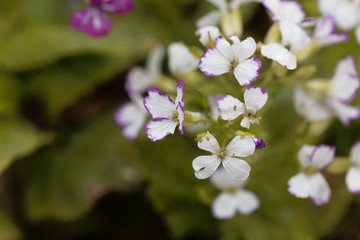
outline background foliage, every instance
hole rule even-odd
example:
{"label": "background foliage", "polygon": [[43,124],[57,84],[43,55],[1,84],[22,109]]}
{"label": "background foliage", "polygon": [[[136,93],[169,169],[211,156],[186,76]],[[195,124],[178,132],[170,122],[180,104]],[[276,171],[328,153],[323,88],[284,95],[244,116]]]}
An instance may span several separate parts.
{"label": "background foliage", "polygon": [[[194,178],[191,161],[202,152],[197,149],[194,139],[172,136],[154,145],[143,136],[136,142],[127,142],[121,135],[120,130],[113,121],[114,110],[127,98],[122,90],[127,69],[136,64],[142,64],[149,50],[159,41],[165,44],[175,40],[199,46],[194,34],[194,21],[213,7],[204,1],[186,0],[165,1],[161,0],[135,1],[136,10],[123,18],[112,18],[114,27],[110,35],[102,39],[92,39],[68,28],[68,20],[72,13],[85,5],[83,1],[67,0],[1,0],[0,6],[0,240],[35,239],[169,239],[177,238],[200,239],[317,239],[321,237],[354,236],[354,229],[360,225],[358,218],[354,219],[355,213],[360,211],[358,199],[353,200],[343,184],[343,176],[330,176],[333,196],[329,204],[320,208],[316,207],[309,201],[296,199],[286,192],[286,180],[298,170],[296,155],[299,147],[294,139],[295,133],[291,130],[299,127],[299,120],[293,111],[291,89],[275,87],[270,90],[271,105],[263,113],[262,122],[268,147],[255,155],[252,180],[248,188],[256,192],[261,201],[261,208],[251,216],[238,216],[231,220],[219,221],[212,217],[209,206],[218,192],[206,181],[200,181]],[[336,144],[340,155],[346,156],[353,141],[359,137],[360,127],[359,121],[355,121],[348,129],[344,129],[335,120],[330,130],[310,141]],[[358,47],[353,38],[349,43],[323,50],[311,60],[322,77],[331,77],[337,61],[349,53],[358,53]],[[264,11],[253,4],[244,11],[246,20],[246,34],[261,39],[270,23]],[[305,8],[309,16],[318,16],[313,1],[306,1]],[[353,214],[346,214],[351,203]],[[359,70],[360,55],[356,54],[357,64]]]}

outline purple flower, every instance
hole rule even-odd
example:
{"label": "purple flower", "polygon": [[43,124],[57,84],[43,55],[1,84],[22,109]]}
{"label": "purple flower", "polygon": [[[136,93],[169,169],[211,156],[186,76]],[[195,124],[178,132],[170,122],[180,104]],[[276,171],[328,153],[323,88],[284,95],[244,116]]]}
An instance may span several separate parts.
{"label": "purple flower", "polygon": [[71,18],[70,22],[70,26],[74,29],[85,33],[90,36],[95,37],[101,37],[107,35],[110,30],[112,26],[111,22],[105,13],[108,12],[113,13],[119,15],[123,15],[129,12],[133,9],[133,0],[90,0],[90,6],[86,8],[80,10],[74,13]]}

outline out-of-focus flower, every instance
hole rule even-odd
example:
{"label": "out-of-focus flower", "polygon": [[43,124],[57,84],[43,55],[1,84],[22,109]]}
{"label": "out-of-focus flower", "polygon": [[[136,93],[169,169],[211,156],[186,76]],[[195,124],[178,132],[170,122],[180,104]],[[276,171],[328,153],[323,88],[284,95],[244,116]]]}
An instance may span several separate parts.
{"label": "out-of-focus flower", "polygon": [[346,183],[348,188],[351,192],[356,194],[360,194],[360,141],[357,141],[352,147],[350,153],[350,166],[347,173],[346,178]]}
{"label": "out-of-focus flower", "polygon": [[176,127],[179,125],[179,130],[180,134],[183,134],[183,124],[185,119],[184,108],[183,96],[184,92],[184,85],[183,81],[179,81],[177,88],[177,96],[174,102],[170,97],[166,95],[156,88],[150,88],[147,95],[144,100],[144,105],[146,109],[150,114],[154,121],[149,121],[146,123],[145,132],[151,141],[157,141],[162,139],[168,135],[174,133]]}
{"label": "out-of-focus flower", "polygon": [[239,179],[244,180],[248,177],[250,172],[250,168],[249,164],[245,161],[238,157],[247,157],[253,154],[255,150],[255,143],[251,137],[246,137],[242,138],[238,136],[234,137],[230,142],[225,148],[221,148],[213,135],[208,132],[198,142],[198,148],[208,151],[212,153],[212,155],[204,156],[200,156],[194,159],[192,163],[193,168],[195,171],[195,176],[200,179],[204,179],[210,177],[216,170],[219,166],[221,164],[229,175],[235,179]]}
{"label": "out-of-focus flower", "polygon": [[74,13],[71,18],[70,22],[70,26],[74,29],[85,33],[90,36],[95,37],[102,37],[108,34],[112,26],[111,22],[107,16],[106,17],[106,12],[113,13],[117,15],[123,15],[133,10],[134,5],[132,0],[89,0],[89,7],[80,10]]}
{"label": "out-of-focus flower", "polygon": [[229,175],[224,168],[220,167],[210,178],[211,183],[220,190],[222,191],[214,200],[212,204],[212,212],[215,217],[219,219],[225,219],[232,218],[237,212],[244,215],[248,215],[255,211],[259,207],[260,203],[258,198],[253,192],[243,189],[244,184],[245,186],[246,181],[242,180],[238,180],[231,177]]}
{"label": "out-of-focus flower", "polygon": [[179,42],[174,42],[169,45],[168,50],[168,56],[169,58],[168,63],[169,69],[171,73],[177,76],[181,76],[186,73],[195,69],[196,69],[199,61],[189,50],[183,43]]}
{"label": "out-of-focus flower", "polygon": [[207,26],[200,28],[196,31],[195,35],[199,36],[199,40],[205,47],[212,46],[210,45],[214,44],[214,40],[220,35],[220,31],[217,27],[213,26]]}
{"label": "out-of-focus flower", "polygon": [[259,70],[262,64],[258,58],[250,58],[254,53],[256,49],[256,43],[253,38],[249,37],[242,41],[236,36],[230,36],[231,43],[221,36],[218,36],[215,41],[215,48],[208,48],[205,54],[201,58],[199,65],[199,69],[207,76],[217,76],[229,72],[233,72],[235,77],[241,86],[249,86],[254,81],[255,81],[259,74]]}
{"label": "out-of-focus flower", "polygon": [[292,70],[296,69],[297,65],[297,60],[296,56],[285,47],[282,45],[278,43],[269,43],[271,44],[263,45],[261,48],[261,53],[264,57],[268,58],[277,62],[281,65],[286,67],[287,69]]}
{"label": "out-of-focus flower", "polygon": [[349,36],[345,33],[337,33],[336,30],[335,23],[333,17],[329,15],[326,15],[321,18],[318,22],[314,30],[313,36],[317,44],[321,46],[329,46],[343,42],[348,40]]}
{"label": "out-of-focus flower", "polygon": [[289,179],[288,184],[288,191],[292,194],[299,198],[311,198],[313,202],[317,205],[321,205],[326,203],[330,200],[331,190],[325,178],[320,172],[323,169],[333,161],[335,152],[335,148],[333,146],[323,145],[316,146],[304,145],[300,150],[298,154],[298,159],[302,168],[302,171]]}
{"label": "out-of-focus flower", "polygon": [[259,124],[260,117],[256,114],[258,110],[262,108],[266,103],[268,98],[268,94],[266,90],[260,87],[248,87],[244,93],[244,103],[237,99],[229,95],[221,96],[218,101],[217,104],[222,119],[227,120],[235,120],[238,116],[243,115],[243,118],[241,122],[241,126],[245,128],[250,128],[250,123],[254,124],[255,123]]}

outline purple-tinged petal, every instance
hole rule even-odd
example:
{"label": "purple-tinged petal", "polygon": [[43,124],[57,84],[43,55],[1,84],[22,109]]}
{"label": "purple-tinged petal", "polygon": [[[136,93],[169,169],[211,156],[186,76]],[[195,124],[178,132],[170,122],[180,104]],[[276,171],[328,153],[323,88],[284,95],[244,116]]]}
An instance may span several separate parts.
{"label": "purple-tinged petal", "polygon": [[178,123],[170,119],[161,119],[163,120],[153,121],[148,121],[146,124],[145,129],[145,133],[151,141],[155,142],[156,141],[161,140],[170,134],[173,134]]}
{"label": "purple-tinged petal", "polygon": [[319,145],[317,146],[316,146],[312,153],[310,157],[311,165],[314,166],[315,166],[320,170],[324,168],[328,165],[334,160],[335,150],[336,150],[334,146],[324,145]]}
{"label": "purple-tinged petal", "polygon": [[251,85],[252,82],[256,80],[259,75],[259,70],[262,64],[260,60],[257,58],[251,58],[253,59],[248,59],[241,62],[235,67],[234,72],[235,77],[240,85],[243,86],[247,86]]}
{"label": "purple-tinged petal", "polygon": [[318,44],[322,46],[329,46],[343,42],[348,40],[349,38],[348,34],[344,33],[337,33],[336,31],[335,22],[332,16],[328,15],[325,15],[324,17],[320,19],[314,31],[314,36]]}
{"label": "purple-tinged petal", "polygon": [[256,149],[262,149],[266,147],[266,145],[264,141],[263,140],[263,139],[256,137],[254,137],[253,140],[255,144]]}
{"label": "purple-tinged petal", "polygon": [[268,94],[266,90],[264,88],[260,87],[249,87],[245,90],[244,95],[244,99],[246,107],[250,113],[254,114],[260,109],[264,106],[268,99]]}
{"label": "purple-tinged petal", "polygon": [[91,3],[96,3],[96,7],[97,5],[101,10],[117,14],[118,15],[123,15],[128,13],[134,9],[134,5],[133,0],[91,0]]}
{"label": "purple-tinged petal", "polygon": [[145,98],[144,101],[144,105],[146,109],[154,119],[157,118],[163,118],[172,119],[174,116],[174,112],[177,112],[176,107],[174,102],[170,97],[166,95],[156,88],[151,88],[149,89],[148,90],[148,94]]}
{"label": "purple-tinged petal", "polygon": [[316,146],[310,145],[303,145],[299,151],[298,154],[298,159],[303,169],[304,168],[305,168],[312,165],[311,161],[311,157],[313,153],[316,148]]}
{"label": "purple-tinged petal", "polygon": [[208,48],[205,53],[200,59],[198,66],[201,71],[207,76],[216,76],[221,75],[230,71],[230,68],[231,64],[228,60],[228,59],[223,56],[216,48]]}
{"label": "purple-tinged petal", "polygon": [[111,22],[104,13],[100,10],[96,8],[86,8],[79,11],[75,12],[71,18],[70,22],[70,26],[74,29],[85,33],[90,36],[95,37],[101,37],[107,35],[110,30],[112,25]]}
{"label": "purple-tinged petal", "polygon": [[354,107],[340,101],[331,99],[328,102],[329,105],[334,112],[335,115],[340,119],[344,126],[349,126],[352,120],[360,118],[360,108],[358,107]]}

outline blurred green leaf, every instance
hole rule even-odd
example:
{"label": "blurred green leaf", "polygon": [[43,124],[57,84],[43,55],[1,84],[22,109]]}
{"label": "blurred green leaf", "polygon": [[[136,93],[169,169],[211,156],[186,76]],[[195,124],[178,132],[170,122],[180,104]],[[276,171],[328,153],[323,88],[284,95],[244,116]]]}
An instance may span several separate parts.
{"label": "blurred green leaf", "polygon": [[112,189],[126,191],[137,185],[141,180],[139,173],[132,163],[133,159],[132,148],[129,142],[121,138],[120,131],[115,131],[118,128],[112,119],[112,113],[101,116],[95,120],[88,126],[78,132],[71,135],[69,140],[57,146],[54,146],[39,152],[25,161],[23,166],[25,178],[26,189],[24,201],[28,216],[33,220],[41,220],[49,218],[54,218],[60,220],[71,220],[79,217],[86,213],[95,201],[106,192]]}
{"label": "blurred green leaf", "polygon": [[7,115],[14,115],[18,112],[19,108],[19,102],[21,94],[21,90],[19,82],[13,77],[8,74],[6,74],[0,73],[0,114]]}
{"label": "blurred green leaf", "polygon": [[0,209],[0,240],[18,240],[22,239],[21,235],[22,235],[19,229],[16,225],[13,220],[4,210]]}
{"label": "blurred green leaf", "polygon": [[23,120],[19,118],[0,118],[0,173],[7,169],[7,168],[15,159],[26,156],[32,153],[40,147],[52,140],[52,134],[44,133],[40,131],[30,123]]}

